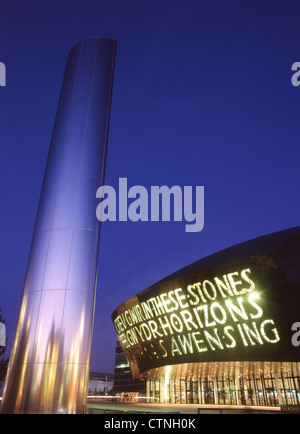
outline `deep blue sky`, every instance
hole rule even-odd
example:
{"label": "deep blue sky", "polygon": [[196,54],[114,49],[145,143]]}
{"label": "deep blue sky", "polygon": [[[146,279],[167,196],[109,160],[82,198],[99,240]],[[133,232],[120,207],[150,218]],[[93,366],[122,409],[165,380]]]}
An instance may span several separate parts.
{"label": "deep blue sky", "polygon": [[116,39],[118,43],[106,177],[106,184],[116,186],[120,177],[128,177],[128,185],[205,185],[205,229],[198,233],[184,233],[184,223],[106,223],[102,225],[94,333],[90,369],[105,372],[113,372],[116,337],[110,317],[113,310],[126,299],[182,267],[214,252],[254,237],[299,225],[300,207],[299,193],[300,181],[300,88],[291,86],[291,65],[300,59],[300,1],[256,0],[150,0],[69,0],[35,1],[0,0],[0,61],[5,63],[7,70],[7,87],[0,87],[0,175],[1,197],[0,231],[0,306],[6,319],[8,337],[11,344],[16,323],[39,196],[68,51],[76,42],[87,37],[98,36]]}

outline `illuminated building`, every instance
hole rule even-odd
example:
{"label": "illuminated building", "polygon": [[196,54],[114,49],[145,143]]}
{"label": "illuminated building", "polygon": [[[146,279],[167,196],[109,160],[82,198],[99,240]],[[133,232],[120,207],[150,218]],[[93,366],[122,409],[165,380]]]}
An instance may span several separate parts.
{"label": "illuminated building", "polygon": [[300,337],[294,331],[293,325],[299,321],[300,281],[300,226],[248,241],[224,250],[195,262],[127,300],[113,312],[112,317],[120,343],[127,356],[133,379],[143,379],[146,383],[146,395],[150,402],[207,404],[276,406],[300,403]]}
{"label": "illuminated building", "polygon": [[94,372],[90,372],[89,375],[88,396],[99,395],[106,395],[110,394],[114,386],[114,375],[105,373]]}
{"label": "illuminated building", "polygon": [[92,334],[100,226],[95,214],[97,189],[104,181],[116,44],[112,39],[91,38],[76,44],[70,52],[67,62],[36,219],[17,327],[9,365],[1,412],[6,413],[85,413],[88,386],[90,351]]}

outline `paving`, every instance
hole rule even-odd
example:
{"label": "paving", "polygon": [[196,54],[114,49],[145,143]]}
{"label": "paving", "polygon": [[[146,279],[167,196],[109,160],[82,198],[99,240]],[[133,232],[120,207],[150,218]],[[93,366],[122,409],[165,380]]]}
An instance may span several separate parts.
{"label": "paving", "polygon": [[137,413],[145,414],[246,414],[253,413],[251,414],[264,413],[275,414],[281,411],[280,407],[267,407],[245,406],[236,406],[216,405],[212,406],[208,405],[190,404],[173,404],[175,405],[167,404],[133,403],[106,401],[96,398],[89,398],[87,405],[87,413],[92,414],[139,414]]}

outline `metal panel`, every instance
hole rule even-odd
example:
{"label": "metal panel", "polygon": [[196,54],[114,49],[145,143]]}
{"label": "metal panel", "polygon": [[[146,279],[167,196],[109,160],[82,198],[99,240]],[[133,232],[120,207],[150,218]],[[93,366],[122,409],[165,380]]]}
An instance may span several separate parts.
{"label": "metal panel", "polygon": [[21,307],[1,409],[1,413],[85,413],[93,319],[100,224],[96,218],[96,191],[104,178],[116,45],[116,41],[100,38],[91,38],[76,44],[69,54],[53,133],[28,264]]}

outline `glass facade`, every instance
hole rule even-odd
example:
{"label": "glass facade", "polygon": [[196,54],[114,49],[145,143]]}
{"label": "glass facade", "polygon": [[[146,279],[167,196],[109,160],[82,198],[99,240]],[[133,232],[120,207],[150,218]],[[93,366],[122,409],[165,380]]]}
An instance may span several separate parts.
{"label": "glass facade", "polygon": [[100,225],[96,217],[96,190],[104,181],[116,45],[116,41],[100,38],[91,38],[76,44],[71,51],[68,58],[52,137],[32,242],[20,311],[1,410],[4,413],[84,413],[87,391],[92,330]]}
{"label": "glass facade", "polygon": [[213,377],[209,377],[197,379],[184,379],[178,378],[167,380],[148,380],[146,383],[146,390],[147,402],[152,403],[185,404],[227,405],[250,406],[267,406],[300,405],[300,377],[292,375],[273,375],[267,376],[254,374],[249,376]]}

